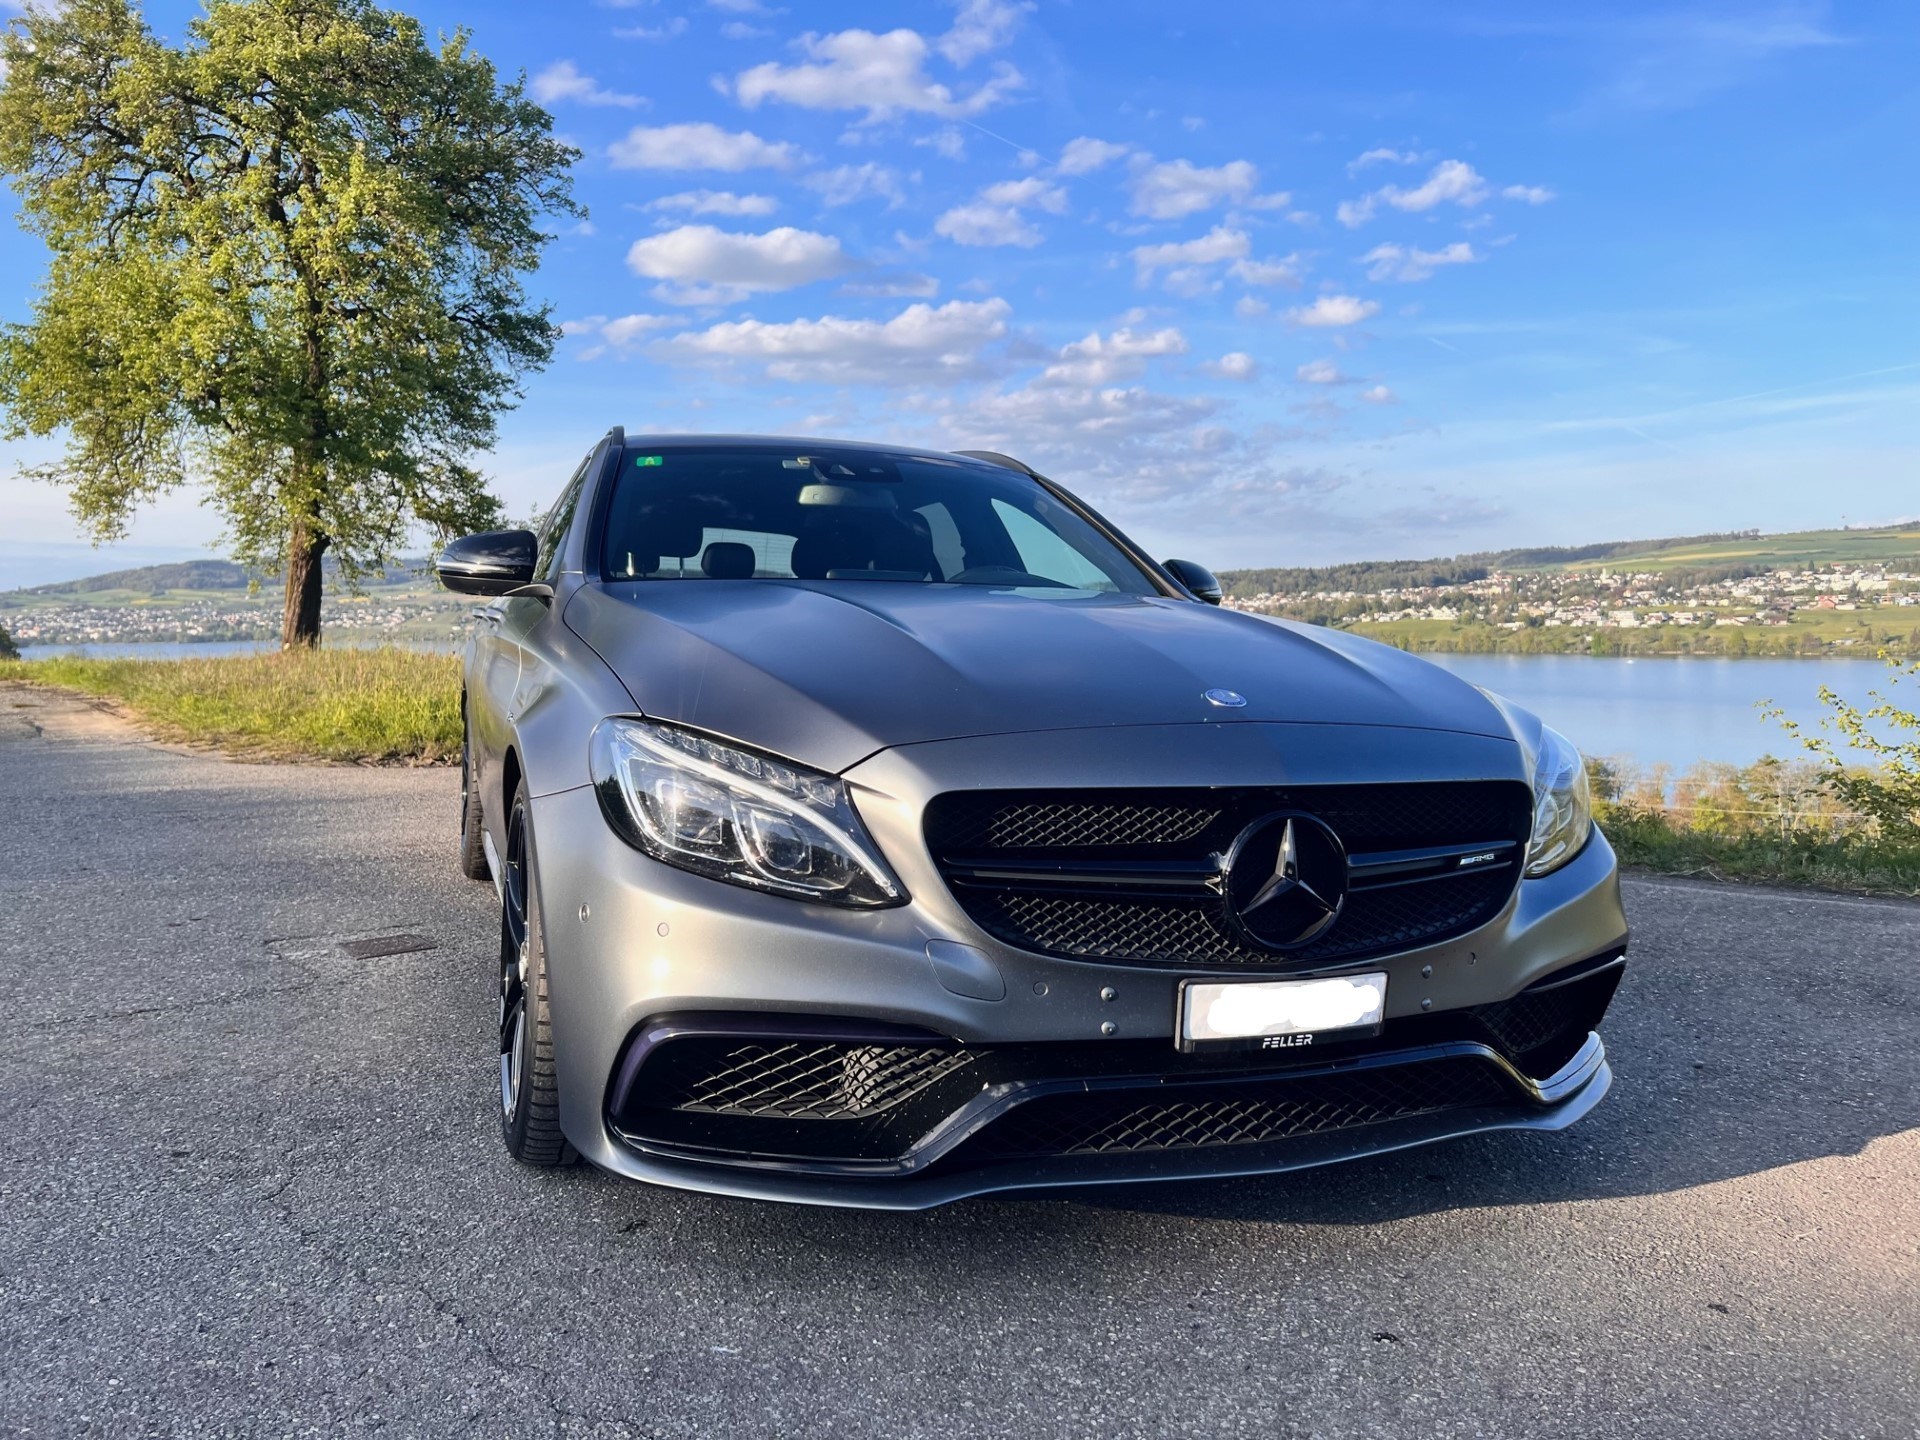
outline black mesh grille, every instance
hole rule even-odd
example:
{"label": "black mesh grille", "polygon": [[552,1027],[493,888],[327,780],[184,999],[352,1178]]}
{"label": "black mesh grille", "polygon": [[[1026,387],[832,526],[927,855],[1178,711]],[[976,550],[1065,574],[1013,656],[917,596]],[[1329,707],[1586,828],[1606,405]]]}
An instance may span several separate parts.
{"label": "black mesh grille", "polygon": [[1543,1079],[1571,1058],[1592,1030],[1597,1029],[1621,979],[1622,967],[1612,963],[1574,980],[1520,993],[1508,1000],[1474,1008],[1468,1014],[1493,1046],[1511,1059],[1525,1072]]}
{"label": "black mesh grille", "polygon": [[678,1081],[659,1100],[673,1108],[743,1116],[828,1120],[870,1117],[906,1101],[972,1063],[973,1057],[964,1050],[917,1046],[850,1045],[832,1042],[764,1043],[730,1044],[712,1055],[704,1067],[683,1069]]}
{"label": "black mesh grille", "polygon": [[1512,1097],[1491,1067],[1479,1061],[1459,1060],[1240,1085],[1232,1092],[1144,1100],[1136,1093],[1055,1095],[1028,1102],[983,1136],[975,1153],[996,1157],[1119,1153],[1264,1143],[1400,1119],[1453,1108],[1500,1103]]}
{"label": "black mesh grille", "polygon": [[[1511,862],[1410,883],[1355,885],[1334,925],[1307,946],[1276,954],[1240,937],[1217,890],[1146,894],[1072,884],[1073,875],[1125,864],[1177,862],[1203,867],[1218,864],[1246,825],[1278,810],[1295,810],[1315,816],[1335,830],[1351,856],[1526,840],[1531,808],[1527,787],[1513,782],[1441,782],[1425,784],[1262,789],[1059,792],[958,792],[938,797],[928,807],[925,833],[958,901],[985,931],[1012,946],[1071,958],[1208,968],[1291,967],[1398,951],[1464,934],[1496,917],[1513,891],[1518,867]],[[973,875],[996,864],[1049,866],[1045,881]]]}

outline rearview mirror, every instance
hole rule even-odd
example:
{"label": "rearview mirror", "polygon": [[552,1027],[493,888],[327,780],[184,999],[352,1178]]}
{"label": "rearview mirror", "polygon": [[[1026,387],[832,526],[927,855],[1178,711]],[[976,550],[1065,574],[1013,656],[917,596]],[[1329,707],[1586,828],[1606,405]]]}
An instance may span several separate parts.
{"label": "rearview mirror", "polygon": [[517,529],[473,534],[453,540],[443,548],[434,566],[438,579],[449,590],[470,595],[497,596],[527,585],[532,581],[538,546],[537,538],[531,531]]}
{"label": "rearview mirror", "polygon": [[1163,561],[1164,568],[1185,588],[1197,598],[1209,604],[1218,605],[1223,602],[1223,592],[1220,582],[1209,570],[1193,562],[1177,559]]}

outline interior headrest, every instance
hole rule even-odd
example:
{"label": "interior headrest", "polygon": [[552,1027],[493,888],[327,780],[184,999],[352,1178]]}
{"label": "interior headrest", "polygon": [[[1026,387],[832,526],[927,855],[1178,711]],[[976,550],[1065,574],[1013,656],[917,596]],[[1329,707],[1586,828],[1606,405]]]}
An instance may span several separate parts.
{"label": "interior headrest", "polygon": [[752,546],[739,542],[714,542],[706,547],[701,562],[702,572],[711,579],[736,579],[753,578],[756,566],[756,555]]}

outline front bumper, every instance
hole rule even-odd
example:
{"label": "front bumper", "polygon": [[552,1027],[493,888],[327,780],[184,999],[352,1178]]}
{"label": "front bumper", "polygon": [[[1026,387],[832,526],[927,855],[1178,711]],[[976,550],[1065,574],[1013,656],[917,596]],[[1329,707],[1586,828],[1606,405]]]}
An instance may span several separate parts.
{"label": "front bumper", "polygon": [[[1284,973],[1388,972],[1387,1033],[1363,1046],[1315,1053],[1311,1064],[1186,1065],[1173,1048],[1179,984],[1207,971],[1051,958],[1002,945],[975,928],[944,887],[913,830],[927,796],[956,783],[937,751],[965,750],[965,774],[993,785],[999,750],[1020,750],[1020,772],[1071,787],[1143,774],[1141,746],[1159,738],[1138,732],[903,747],[850,772],[863,816],[914,898],[894,910],[846,911],[753,892],[666,867],[616,840],[586,787],[532,800],[564,1132],[585,1158],[618,1174],[717,1193],[843,1205],[918,1208],[989,1190],[1282,1171],[1489,1129],[1560,1129],[1603,1096],[1611,1076],[1589,1023],[1526,1054],[1463,1018],[1617,957],[1627,940],[1613,853],[1598,834],[1574,862],[1549,877],[1522,882],[1497,919],[1459,938],[1383,957]],[[1005,1060],[975,1075],[968,1094],[950,1089],[909,1140],[859,1154],[807,1154],[776,1134],[715,1130],[703,1137],[636,1124],[630,1103],[650,1068],[634,1062],[649,1035],[725,1023],[733,1035],[784,1041],[836,1025]],[[1369,738],[1324,727],[1220,726],[1167,737],[1167,758],[1193,783],[1305,783],[1346,771]],[[1094,1148],[1064,1143],[1047,1154],[1002,1143],[1008,1127],[1070,1106],[1062,1094],[1085,1100],[1077,1119],[1129,1124],[1098,1107],[1186,1104],[1229,1125],[1236,1098],[1260,1111],[1251,1130],[1222,1143]],[[1509,778],[1513,747],[1473,737],[1426,735],[1370,754],[1367,778],[1387,782],[1445,774]],[[1294,1123],[1288,1115],[1339,1099],[1342,1088],[1411,1084],[1435,1103],[1365,1104],[1343,1124]],[[1275,773],[1273,732],[1286,730],[1287,774]]]}

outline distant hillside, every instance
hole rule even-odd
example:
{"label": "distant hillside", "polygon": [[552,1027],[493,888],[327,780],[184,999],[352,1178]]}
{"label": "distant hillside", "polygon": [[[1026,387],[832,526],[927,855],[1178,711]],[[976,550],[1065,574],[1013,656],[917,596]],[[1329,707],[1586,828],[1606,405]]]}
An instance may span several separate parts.
{"label": "distant hillside", "polygon": [[[115,571],[65,582],[29,587],[14,593],[44,596],[81,596],[107,591],[154,595],[175,591],[245,591],[251,577],[243,566],[227,560],[203,559]],[[426,562],[420,559],[404,561],[379,575],[366,575],[361,582],[363,589],[416,583]],[[328,586],[339,584],[339,569],[330,559],[322,563]],[[279,585],[278,575],[259,576],[262,587],[271,590]]]}
{"label": "distant hillside", "polygon": [[1600,543],[1585,546],[1520,548],[1414,561],[1357,562],[1336,566],[1229,570],[1219,574],[1228,594],[1238,597],[1344,591],[1364,593],[1469,584],[1494,571],[1599,570],[1654,572],[1684,577],[1695,583],[1786,569],[1920,559],[1920,527],[1905,525],[1878,529],[1813,531],[1766,536],[1756,531]]}

